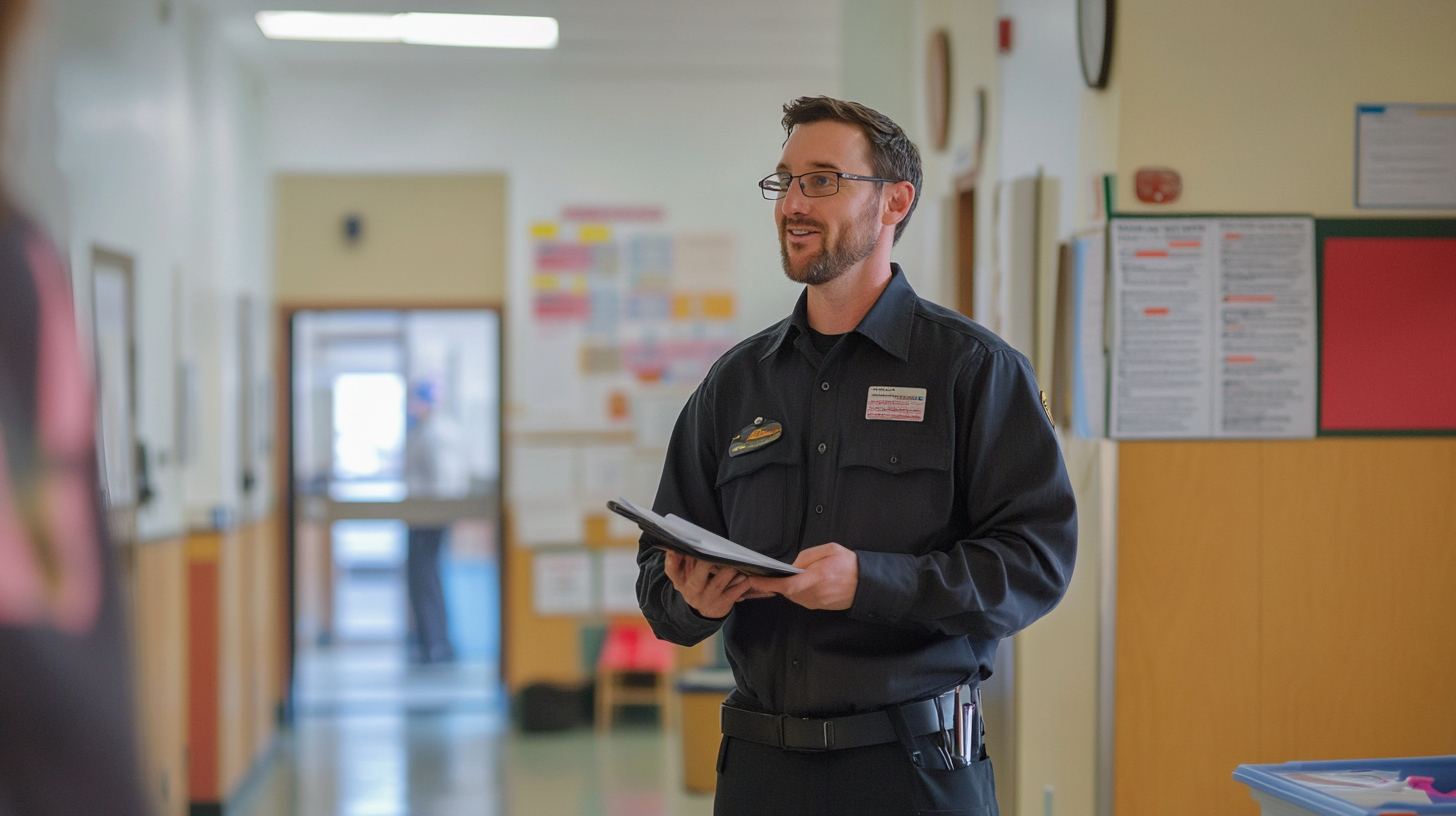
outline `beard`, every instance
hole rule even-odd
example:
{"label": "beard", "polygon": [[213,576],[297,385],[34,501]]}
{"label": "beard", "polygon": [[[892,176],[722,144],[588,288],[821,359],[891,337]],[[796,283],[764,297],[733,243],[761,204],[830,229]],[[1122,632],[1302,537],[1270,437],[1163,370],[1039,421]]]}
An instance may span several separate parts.
{"label": "beard", "polygon": [[[782,267],[787,277],[794,282],[813,286],[831,282],[868,257],[876,249],[879,239],[878,218],[879,206],[867,206],[860,217],[851,223],[845,231],[831,242],[825,224],[805,218],[782,218],[779,223],[779,232]],[[801,227],[819,231],[822,244],[821,249],[796,268],[791,260],[787,245],[789,229]]]}

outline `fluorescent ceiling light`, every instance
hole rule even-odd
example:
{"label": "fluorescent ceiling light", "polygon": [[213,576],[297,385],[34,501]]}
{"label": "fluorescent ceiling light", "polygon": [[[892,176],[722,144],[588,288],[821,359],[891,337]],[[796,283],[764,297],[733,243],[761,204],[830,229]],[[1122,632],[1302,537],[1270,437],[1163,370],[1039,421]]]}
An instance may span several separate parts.
{"label": "fluorescent ceiling light", "polygon": [[368,14],[299,11],[261,11],[254,17],[263,34],[272,39],[352,42],[374,42],[473,47],[551,49],[557,47],[559,36],[557,19],[549,17],[430,13]]}

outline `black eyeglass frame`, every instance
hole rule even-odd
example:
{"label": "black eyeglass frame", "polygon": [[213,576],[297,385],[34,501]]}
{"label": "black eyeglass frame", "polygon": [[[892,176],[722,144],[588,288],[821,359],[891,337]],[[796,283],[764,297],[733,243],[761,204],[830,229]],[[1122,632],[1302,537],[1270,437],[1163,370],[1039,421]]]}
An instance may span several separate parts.
{"label": "black eyeglass frame", "polygon": [[[806,176],[815,175],[832,175],[837,177],[835,189],[831,192],[820,195],[810,194],[803,182],[799,182],[800,191],[807,197],[828,197],[838,193],[841,186],[839,182],[845,179],[866,181],[882,183],[898,183],[897,180],[859,175],[827,170],[817,170],[795,175],[784,173],[771,174],[762,179],[758,184],[765,199],[771,201],[783,199],[788,193],[795,179],[801,179]],[[782,182],[785,189],[781,190],[771,189],[768,185],[771,180],[783,180],[787,175],[787,180]]]}

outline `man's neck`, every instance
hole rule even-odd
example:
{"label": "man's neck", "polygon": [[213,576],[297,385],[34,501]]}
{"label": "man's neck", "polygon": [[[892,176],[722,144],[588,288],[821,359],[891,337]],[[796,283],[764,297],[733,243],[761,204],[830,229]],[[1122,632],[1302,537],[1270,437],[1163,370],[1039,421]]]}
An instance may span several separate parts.
{"label": "man's neck", "polygon": [[829,283],[807,286],[807,316],[810,327],[821,334],[832,335],[844,334],[856,328],[878,299],[892,277],[889,253],[876,251],[862,262]]}

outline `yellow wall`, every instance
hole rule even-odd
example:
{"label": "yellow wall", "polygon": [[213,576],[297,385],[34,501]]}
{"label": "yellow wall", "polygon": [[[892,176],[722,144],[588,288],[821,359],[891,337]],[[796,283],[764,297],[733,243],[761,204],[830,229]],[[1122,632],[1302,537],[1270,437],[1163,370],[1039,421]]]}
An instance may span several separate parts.
{"label": "yellow wall", "polygon": [[[1213,4],[1182,0],[1133,0],[1120,3],[1113,69],[1120,85],[1121,122],[1118,143],[1118,209],[1152,211],[1312,212],[1318,215],[1372,214],[1353,207],[1355,105],[1361,102],[1456,102],[1456,5],[1446,0],[1230,0]],[[1137,168],[1150,165],[1169,166],[1183,174],[1183,199],[1169,206],[1138,204],[1131,181]]]}
{"label": "yellow wall", "polygon": [[[1123,443],[1118,491],[1115,811],[1119,815],[1256,813],[1246,789],[1228,778],[1238,763],[1450,753],[1456,722],[1450,711],[1456,660],[1430,644],[1448,641],[1456,605],[1438,577],[1454,573],[1451,543],[1456,539],[1456,444],[1448,439],[1325,439],[1281,442]],[[1354,110],[1359,102],[1456,102],[1456,5],[1440,0],[1244,0],[1215,4],[1138,0],[1120,4],[1114,72],[1118,82],[1118,208],[1125,211],[1303,212],[1326,216],[1402,214],[1353,209]],[[1183,174],[1183,199],[1165,208],[1137,204],[1130,180],[1138,167],[1168,165]],[[1359,715],[1332,714],[1372,695],[1420,716],[1387,715],[1358,702]]]}
{"label": "yellow wall", "polygon": [[[283,175],[277,178],[276,262],[275,294],[280,302],[295,304],[349,304],[386,303],[390,305],[503,302],[506,276],[506,184],[503,175],[395,176],[317,176]],[[343,240],[343,220],[348,213],[362,216],[362,239],[354,246]]]}

